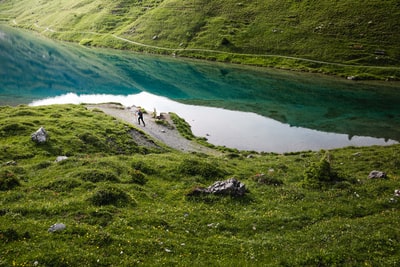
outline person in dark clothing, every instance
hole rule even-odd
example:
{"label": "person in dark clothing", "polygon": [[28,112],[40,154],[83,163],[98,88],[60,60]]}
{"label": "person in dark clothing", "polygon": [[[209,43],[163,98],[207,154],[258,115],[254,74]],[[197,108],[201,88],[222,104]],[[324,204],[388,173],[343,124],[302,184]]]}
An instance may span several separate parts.
{"label": "person in dark clothing", "polygon": [[137,112],[138,116],[138,124],[140,125],[141,120],[142,122],[144,127],[145,127],[145,123],[143,119],[143,113],[140,108]]}

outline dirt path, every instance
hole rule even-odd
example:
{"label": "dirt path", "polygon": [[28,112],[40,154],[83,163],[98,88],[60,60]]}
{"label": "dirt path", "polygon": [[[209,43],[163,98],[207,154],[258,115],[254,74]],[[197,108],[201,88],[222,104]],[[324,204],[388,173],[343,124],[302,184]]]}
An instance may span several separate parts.
{"label": "dirt path", "polygon": [[[188,140],[180,135],[180,134],[175,127],[168,127],[164,125],[156,123],[154,118],[149,114],[144,114],[143,118],[147,126],[139,125],[137,121],[137,116],[135,115],[136,107],[125,107],[121,105],[106,103],[108,104],[100,104],[86,105],[87,109],[92,109],[96,108],[109,115],[135,126],[146,133],[154,139],[159,141],[174,149],[185,152],[200,152],[208,154],[218,154],[216,150],[203,146],[193,141]],[[167,113],[164,117],[170,125],[174,125],[174,124]],[[140,140],[138,140],[140,144]]]}

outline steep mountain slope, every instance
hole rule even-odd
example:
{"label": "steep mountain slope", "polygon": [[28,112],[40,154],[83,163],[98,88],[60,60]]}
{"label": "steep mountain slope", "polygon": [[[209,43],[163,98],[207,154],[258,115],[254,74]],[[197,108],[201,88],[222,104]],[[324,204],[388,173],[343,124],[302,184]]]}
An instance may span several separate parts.
{"label": "steep mountain slope", "polygon": [[[196,51],[196,49],[263,56],[268,55],[275,55],[309,59],[319,61],[357,65],[395,67],[400,66],[400,49],[397,45],[400,41],[400,4],[398,0],[381,1],[375,0],[366,2],[358,0],[324,1],[302,0],[289,1],[269,0],[258,1],[204,0],[122,0],[117,1],[93,0],[47,1],[1,1],[0,18],[15,24],[40,31],[60,39],[80,42],[86,45],[93,45],[132,49],[135,42],[153,47],[171,49],[166,52],[218,60],[243,62],[243,58],[235,60],[232,55],[210,55],[211,51]],[[248,63],[263,65],[283,64],[270,59],[266,64],[265,59],[253,58]],[[320,62],[308,62],[307,67],[316,69],[320,68]]]}

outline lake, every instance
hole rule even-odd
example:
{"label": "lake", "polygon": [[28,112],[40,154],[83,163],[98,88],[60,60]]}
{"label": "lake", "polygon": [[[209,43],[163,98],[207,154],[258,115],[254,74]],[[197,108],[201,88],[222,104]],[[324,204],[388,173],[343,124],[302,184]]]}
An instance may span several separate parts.
{"label": "lake", "polygon": [[344,79],[313,74],[292,72],[207,62],[164,56],[145,55],[132,52],[90,48],[46,39],[37,34],[0,25],[0,105],[16,105],[20,104],[41,105],[59,103],[84,103],[119,102],[126,106],[141,106],[152,112],[154,108],[159,112],[175,112],[191,124],[194,135],[205,137],[212,143],[238,149],[281,153],[298,151],[327,149],[351,146],[388,145],[400,142],[400,99],[399,82],[372,82],[348,81]]}

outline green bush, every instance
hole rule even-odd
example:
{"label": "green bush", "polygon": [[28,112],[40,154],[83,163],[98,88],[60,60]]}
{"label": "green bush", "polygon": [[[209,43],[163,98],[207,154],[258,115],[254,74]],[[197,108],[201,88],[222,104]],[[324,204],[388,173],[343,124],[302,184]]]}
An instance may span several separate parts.
{"label": "green bush", "polygon": [[103,227],[107,226],[111,222],[113,218],[113,214],[110,212],[106,210],[100,210],[102,209],[94,211],[93,211],[88,214],[77,214],[76,217],[80,218],[80,222],[89,223],[87,224],[94,225],[99,225]]}
{"label": "green bush", "polygon": [[186,158],[179,164],[178,168],[178,172],[182,174],[194,176],[200,176],[208,180],[213,179],[220,178],[226,175],[228,173],[222,169],[217,166],[215,162],[213,163],[198,159],[191,159]]}
{"label": "green bush", "polygon": [[123,191],[115,187],[110,186],[105,188],[99,189],[89,198],[89,200],[92,204],[97,206],[112,205],[119,207],[128,206],[126,205],[130,204],[131,200],[130,196]]}
{"label": "green bush", "polygon": [[326,184],[331,184],[337,182],[341,180],[337,172],[335,171],[331,168],[331,164],[325,155],[319,162],[310,163],[312,164],[305,170],[304,175],[304,185],[310,187],[320,187]]}
{"label": "green bush", "polygon": [[12,228],[9,228],[5,230],[0,230],[0,240],[2,240],[2,242],[6,243],[14,241],[16,241],[23,238],[27,239],[31,237],[30,236],[29,232],[26,232],[22,234],[19,234],[16,230]]}
{"label": "green bush", "polygon": [[154,169],[154,167],[147,163],[141,160],[140,161],[136,161],[131,164],[132,168],[136,170],[141,171],[142,173],[151,175],[152,174],[156,174],[157,172],[158,171]]}
{"label": "green bush", "polygon": [[0,191],[4,191],[12,189],[20,185],[20,183],[14,172],[13,172],[9,170],[1,170],[0,173]]}
{"label": "green bush", "polygon": [[99,138],[91,133],[87,132],[80,134],[79,137],[80,140],[87,144],[96,145],[97,145],[101,142]]}
{"label": "green bush", "polygon": [[72,178],[73,179],[61,179],[52,182],[43,188],[51,190],[58,192],[66,192],[70,190],[80,186],[81,184],[82,183],[77,180]]}
{"label": "green bush", "polygon": [[253,178],[254,181],[260,184],[268,185],[272,185],[277,186],[283,185],[283,181],[277,178],[263,174],[263,173],[259,174],[256,174]]}
{"label": "green bush", "polygon": [[141,185],[145,185],[147,182],[147,180],[144,174],[139,170],[132,170],[130,173],[130,182],[133,183]]}
{"label": "green bush", "polygon": [[14,136],[19,134],[22,132],[26,131],[27,129],[26,127],[19,123],[10,123],[3,125],[0,129],[0,136],[5,137]]}
{"label": "green bush", "polygon": [[39,169],[43,169],[47,168],[52,165],[52,162],[50,161],[43,161],[39,163],[34,167],[39,170]]}

